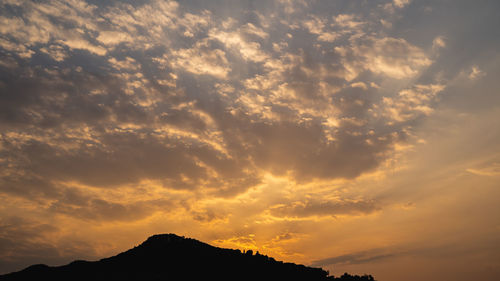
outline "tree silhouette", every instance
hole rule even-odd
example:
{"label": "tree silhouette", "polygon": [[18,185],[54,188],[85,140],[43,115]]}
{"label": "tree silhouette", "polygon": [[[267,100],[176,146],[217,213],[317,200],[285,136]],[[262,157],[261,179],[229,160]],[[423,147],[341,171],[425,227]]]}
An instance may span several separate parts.
{"label": "tree silhouette", "polygon": [[0,276],[0,280],[90,280],[150,281],[155,280],[271,280],[302,280],[313,281],[317,280],[342,281],[375,281],[370,275],[360,276],[345,274],[340,277],[328,276],[328,272],[320,268],[313,268],[295,264],[282,262],[257,253],[253,256],[253,251],[249,250],[243,253],[239,250],[225,249],[214,247],[196,240],[182,237],[172,234],[165,234],[151,236],[141,245],[112,257],[93,262],[83,261],[76,261],[64,266],[56,267],[51,267],[44,265],[35,265],[18,272]]}

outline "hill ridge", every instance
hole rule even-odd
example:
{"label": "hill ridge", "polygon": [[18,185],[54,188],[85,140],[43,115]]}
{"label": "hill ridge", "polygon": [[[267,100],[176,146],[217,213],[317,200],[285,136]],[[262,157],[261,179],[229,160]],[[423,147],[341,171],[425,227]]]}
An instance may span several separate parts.
{"label": "hill ridge", "polygon": [[340,277],[329,276],[329,272],[319,268],[308,267],[303,265],[278,261],[271,257],[259,254],[252,251],[243,252],[237,249],[229,249],[216,247],[194,239],[170,233],[153,235],[140,244],[119,254],[96,261],[88,261],[76,260],[66,265],[53,267],[40,264],[31,266],[19,271],[0,276],[0,280],[10,281],[19,280],[121,280],[133,281],[138,280],[146,281],[153,280],[293,280],[328,280],[332,281],[343,280],[348,281],[352,280],[367,281],[374,280],[372,276],[354,276],[346,274]]}

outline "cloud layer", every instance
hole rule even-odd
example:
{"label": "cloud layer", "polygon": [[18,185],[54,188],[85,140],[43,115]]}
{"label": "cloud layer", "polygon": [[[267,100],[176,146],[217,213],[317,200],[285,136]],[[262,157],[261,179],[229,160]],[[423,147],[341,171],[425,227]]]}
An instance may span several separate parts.
{"label": "cloud layer", "polygon": [[[422,85],[412,101],[407,89],[396,102],[390,97],[396,93],[381,91],[377,83],[385,79],[406,79],[415,77],[419,70],[433,62],[422,49],[404,40],[366,32],[376,23],[363,21],[356,16],[341,14],[328,18],[298,14],[290,23],[277,11],[244,10],[248,18],[223,18],[208,9],[191,12],[174,1],[154,1],[137,4],[115,3],[101,7],[81,1],[62,2],[53,1],[40,3],[19,2],[5,3],[2,28],[4,65],[2,77],[2,149],[10,170],[4,178],[3,190],[27,194],[25,181],[37,183],[36,192],[58,194],[57,182],[74,182],[99,187],[110,187],[150,180],[160,181],[167,189],[210,190],[217,196],[237,194],[259,183],[263,170],[277,175],[290,174],[295,180],[354,178],[377,167],[397,143],[408,137],[402,125],[386,125],[392,120],[407,123],[432,110],[427,105],[442,88]],[[318,36],[318,45],[296,39]],[[368,81],[354,81],[369,74],[373,77]],[[302,5],[285,2],[286,8]],[[336,40],[325,34],[336,34]]]}
{"label": "cloud layer", "polygon": [[[495,82],[488,77],[497,69],[481,60],[464,59],[455,63],[450,52],[468,36],[455,36],[453,24],[468,4],[461,3],[443,19],[440,15],[450,7],[440,2],[434,6],[405,0],[360,2],[356,1],[141,1],[9,1],[0,3],[0,202],[4,202],[0,239],[23,248],[51,237],[47,252],[59,245],[68,252],[53,252],[54,262],[74,255],[71,244],[60,244],[76,225],[83,223],[107,233],[123,228],[136,229],[145,225],[156,232],[161,221],[174,229],[195,233],[224,245],[259,247],[283,258],[304,258],[293,245],[311,235],[307,228],[313,228],[317,222],[372,218],[405,204],[376,182],[404,166],[404,156],[427,142],[420,132],[446,101],[458,106],[469,99],[460,89],[471,88],[482,80],[487,86]],[[497,177],[497,161],[490,159],[464,169],[471,175]],[[335,263],[348,258],[365,263],[379,258],[358,248],[355,254],[346,254],[323,260]],[[430,30],[420,21],[414,29],[406,26],[419,17],[442,19],[446,27]],[[21,234],[14,244],[14,225],[23,233],[33,233],[32,229],[39,227],[39,240],[34,241]],[[84,252],[89,258],[122,246],[110,245],[91,246],[102,251]],[[26,254],[14,254],[16,246],[0,257],[14,264]],[[486,107],[493,94],[483,90],[476,107]],[[263,225],[269,230],[260,238],[251,235]],[[210,234],[191,226],[191,222],[210,229]],[[474,11],[492,18],[480,4]],[[129,239],[141,236],[138,229]],[[317,253],[325,258],[333,254]]]}

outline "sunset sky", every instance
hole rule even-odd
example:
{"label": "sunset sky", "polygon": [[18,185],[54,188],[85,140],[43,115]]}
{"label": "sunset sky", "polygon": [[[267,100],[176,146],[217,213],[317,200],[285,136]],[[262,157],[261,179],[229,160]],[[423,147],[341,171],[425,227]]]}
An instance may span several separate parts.
{"label": "sunset sky", "polygon": [[42,1],[0,0],[0,274],[19,270],[34,263],[61,265],[76,259],[97,260],[129,249],[156,233],[176,233],[220,247],[256,250],[280,260],[321,267],[333,273],[373,274],[378,281],[465,280],[495,281],[500,275],[500,15],[499,0],[275,0],[100,1],[96,0]]}

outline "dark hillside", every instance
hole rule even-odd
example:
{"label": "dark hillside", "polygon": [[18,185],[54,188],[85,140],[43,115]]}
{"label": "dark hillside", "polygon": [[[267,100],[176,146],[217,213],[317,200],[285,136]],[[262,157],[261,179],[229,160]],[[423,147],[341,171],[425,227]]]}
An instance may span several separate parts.
{"label": "dark hillside", "polygon": [[284,263],[263,255],[255,254],[250,251],[243,253],[238,250],[225,249],[211,246],[196,240],[182,237],[172,234],[153,235],[139,246],[112,257],[93,262],[83,261],[75,261],[67,265],[56,267],[51,267],[44,265],[33,265],[21,271],[0,276],[0,280],[141,280],[145,281],[154,280],[312,280],[358,280],[367,281],[374,279],[370,276],[353,276],[346,274],[338,278],[334,278],[321,268],[313,268],[291,263]]}

